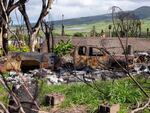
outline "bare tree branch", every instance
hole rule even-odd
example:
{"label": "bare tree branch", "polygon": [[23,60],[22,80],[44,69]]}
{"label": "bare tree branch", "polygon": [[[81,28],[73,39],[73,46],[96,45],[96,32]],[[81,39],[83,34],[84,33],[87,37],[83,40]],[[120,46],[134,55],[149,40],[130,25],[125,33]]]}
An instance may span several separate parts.
{"label": "bare tree branch", "polygon": [[9,113],[9,112],[2,102],[0,102],[0,105],[2,109],[3,109],[5,113]]}
{"label": "bare tree branch", "polygon": [[146,108],[150,105],[150,99],[149,97],[148,101],[144,106],[140,107],[137,108],[132,111],[131,112],[131,113],[135,113],[145,109]]}
{"label": "bare tree branch", "polygon": [[2,18],[4,18],[7,23],[9,19],[7,13],[6,14],[6,9],[3,2],[1,1],[0,0],[0,5],[2,9],[2,11],[4,15],[4,17]]}
{"label": "bare tree branch", "polygon": [[9,14],[16,8],[20,5],[20,1],[18,1],[14,3],[14,0],[9,0],[7,11],[7,14]]}
{"label": "bare tree branch", "polygon": [[35,47],[36,43],[35,40],[38,33],[40,29],[40,26],[44,18],[49,12],[49,10],[51,6],[53,0],[42,0],[42,9],[39,17],[36,23],[35,22],[35,26],[32,26],[27,13],[26,11],[25,4],[21,4],[19,8],[19,10],[23,16],[24,18],[24,20],[26,24],[28,30],[28,34],[30,39],[30,43],[29,41],[30,45],[30,51],[34,52],[35,51]]}
{"label": "bare tree branch", "polygon": [[51,7],[52,0],[48,0],[46,4],[46,0],[42,0],[42,10],[39,18],[35,26],[36,29],[39,25],[40,27],[40,24],[45,16],[48,14],[48,11]]}
{"label": "bare tree branch", "polygon": [[23,16],[25,22],[28,30],[28,32],[32,33],[32,28],[31,24],[29,20],[29,18],[27,14],[25,4],[23,4],[19,6],[19,10]]}

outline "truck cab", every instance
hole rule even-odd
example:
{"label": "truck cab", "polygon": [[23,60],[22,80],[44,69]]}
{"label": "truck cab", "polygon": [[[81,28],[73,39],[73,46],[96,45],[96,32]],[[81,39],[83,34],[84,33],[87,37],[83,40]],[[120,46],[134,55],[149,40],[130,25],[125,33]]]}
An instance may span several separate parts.
{"label": "truck cab", "polygon": [[74,63],[76,68],[79,69],[89,66],[87,67],[90,67],[94,69],[100,68],[104,68],[109,65],[109,57],[106,53],[103,48],[101,48],[90,46],[79,46],[75,47],[73,56],[74,58]]}

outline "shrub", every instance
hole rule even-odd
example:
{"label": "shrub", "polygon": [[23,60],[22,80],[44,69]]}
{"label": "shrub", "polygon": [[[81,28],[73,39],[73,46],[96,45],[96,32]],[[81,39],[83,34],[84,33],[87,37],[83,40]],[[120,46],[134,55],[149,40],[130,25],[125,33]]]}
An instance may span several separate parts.
{"label": "shrub", "polygon": [[83,33],[77,32],[73,34],[73,36],[78,37],[84,37]]}
{"label": "shrub", "polygon": [[11,44],[11,45],[8,46],[8,50],[14,52],[29,52],[30,50],[28,46],[26,45],[22,46],[19,48]]}
{"label": "shrub", "polygon": [[54,48],[54,53],[58,55],[58,56],[62,56],[68,54],[73,48],[73,46],[70,39],[66,42],[65,43],[62,39]]}
{"label": "shrub", "polygon": [[12,52],[16,51],[16,52],[20,51],[20,49],[11,44],[11,45],[8,46],[8,50],[10,51],[14,51]]}
{"label": "shrub", "polygon": [[21,47],[22,52],[30,52],[30,50],[29,46],[25,45]]}

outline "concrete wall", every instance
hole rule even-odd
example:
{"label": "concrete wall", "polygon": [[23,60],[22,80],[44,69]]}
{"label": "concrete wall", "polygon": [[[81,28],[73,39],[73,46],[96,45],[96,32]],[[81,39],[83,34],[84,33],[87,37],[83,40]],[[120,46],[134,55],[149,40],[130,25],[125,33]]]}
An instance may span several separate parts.
{"label": "concrete wall", "polygon": [[[94,37],[96,38],[90,37],[85,37],[87,38],[81,37],[73,37],[72,40],[72,44],[76,46],[83,45],[88,45],[100,47],[104,47],[108,49],[110,52],[118,54],[122,54],[123,52],[119,39],[116,37],[110,38],[106,38]],[[133,38],[128,38],[128,45],[131,45],[131,48],[133,52],[136,51],[149,51],[150,49],[150,39],[146,38],[135,38],[131,37]],[[56,44],[61,40],[67,41],[70,38],[68,37],[55,37],[54,40],[55,44]],[[121,40],[124,46],[126,45],[126,38],[122,38]]]}

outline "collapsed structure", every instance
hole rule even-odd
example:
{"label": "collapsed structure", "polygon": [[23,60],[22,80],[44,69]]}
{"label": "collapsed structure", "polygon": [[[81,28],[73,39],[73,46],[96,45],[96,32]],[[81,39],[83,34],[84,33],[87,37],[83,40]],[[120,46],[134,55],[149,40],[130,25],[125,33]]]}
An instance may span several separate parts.
{"label": "collapsed structure", "polygon": [[[12,66],[6,66],[10,64],[10,60],[13,61],[12,59],[17,59],[14,64],[18,64],[18,70],[20,69],[19,68],[23,70],[40,68],[47,68],[54,69],[54,66],[58,68],[64,65],[65,64],[70,65],[70,63],[74,69],[73,64],[77,69],[79,68],[80,69],[84,67],[90,67],[94,69],[102,69],[111,68],[115,66],[117,66],[116,63],[115,59],[120,63],[123,65],[127,65],[125,63],[127,62],[125,58],[125,54],[120,42],[117,38],[86,38],[80,37],[82,38],[77,37],[73,37],[71,41],[75,48],[72,51],[70,55],[61,58],[52,53],[18,53],[20,52],[11,53],[8,55],[8,59],[6,60],[5,67],[9,68]],[[125,48],[128,55],[128,61],[130,65],[130,67],[133,63],[137,63],[146,62],[146,57],[148,61],[149,59],[149,52],[150,48],[148,45],[150,44],[150,40],[149,39],[141,38],[128,38],[128,43],[127,48]],[[54,39],[54,43],[56,44],[61,40],[67,41],[67,37],[63,38],[59,37],[55,37]],[[122,38],[121,40],[123,44],[124,48],[126,45],[126,38]],[[8,69],[6,70],[10,70],[12,69]]]}
{"label": "collapsed structure", "polygon": [[[98,38],[100,37],[94,38],[90,38],[92,37],[87,38],[81,37],[82,38],[77,37],[73,37],[72,39],[72,43],[75,47],[74,52],[72,55],[74,64],[78,67],[86,66],[90,65],[93,68],[99,68],[97,67],[102,66],[103,63],[108,66],[111,67],[114,65],[116,66],[116,65],[112,63],[117,63],[112,59],[114,58],[118,61],[122,64],[127,62],[125,58],[125,54],[121,44],[122,43],[128,56],[128,61],[130,64],[131,65],[134,63],[144,62],[146,59],[147,56],[149,56],[149,52],[150,48],[149,46],[150,42],[150,39],[144,38],[131,38],[125,39],[127,38],[121,38],[121,42],[117,39],[119,38]],[[55,44],[56,44],[61,40],[67,41],[68,38],[67,37],[63,38],[60,37],[56,37],[54,40]],[[147,53],[147,55],[142,55],[141,53]],[[111,58],[112,56],[113,58]],[[127,44],[129,45],[126,45]],[[144,61],[143,60],[144,58]]]}

